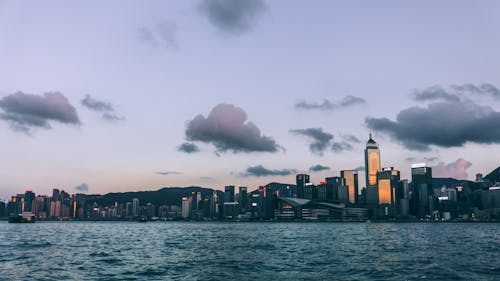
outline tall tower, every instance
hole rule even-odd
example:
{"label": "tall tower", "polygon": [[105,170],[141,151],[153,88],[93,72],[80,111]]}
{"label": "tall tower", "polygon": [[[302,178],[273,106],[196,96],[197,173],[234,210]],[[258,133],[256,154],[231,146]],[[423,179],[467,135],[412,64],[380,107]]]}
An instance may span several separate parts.
{"label": "tall tower", "polygon": [[297,198],[305,198],[305,185],[309,183],[310,179],[309,175],[305,174],[300,174],[296,175],[297,194]]}
{"label": "tall tower", "polygon": [[341,177],[344,179],[346,184],[348,188],[348,191],[349,201],[351,204],[358,203],[358,175],[356,171],[354,170],[343,170],[339,173],[341,173]]}
{"label": "tall tower", "polygon": [[420,163],[411,165],[412,183],[412,213],[418,217],[422,218],[426,216],[431,214],[433,209],[433,196],[432,173],[432,168],[427,166],[425,163]]}
{"label": "tall tower", "polygon": [[377,174],[381,169],[380,152],[377,144],[372,138],[372,136],[370,132],[368,143],[367,141],[365,152],[365,166],[366,188],[373,187],[377,186]]}

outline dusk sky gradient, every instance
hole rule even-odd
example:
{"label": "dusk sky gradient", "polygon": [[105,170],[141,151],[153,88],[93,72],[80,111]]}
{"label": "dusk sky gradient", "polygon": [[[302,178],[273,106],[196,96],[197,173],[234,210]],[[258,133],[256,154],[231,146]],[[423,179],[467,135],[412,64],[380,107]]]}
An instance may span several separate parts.
{"label": "dusk sky gradient", "polygon": [[[250,190],[273,181],[293,183],[297,172],[307,172],[316,183],[328,176],[339,176],[339,170],[360,168],[364,162],[363,152],[370,130],[380,147],[382,166],[392,166],[401,171],[402,178],[409,178],[411,163],[427,162],[434,167],[434,175],[473,179],[476,172],[487,173],[499,166],[500,138],[500,1],[325,1],[202,0],[190,1],[0,1],[0,194],[0,200],[30,188],[40,194],[49,194],[54,187],[73,192],[99,193],[157,189],[162,187],[195,185],[223,189],[224,185],[248,186]],[[364,174],[360,172],[360,186],[364,186]]]}

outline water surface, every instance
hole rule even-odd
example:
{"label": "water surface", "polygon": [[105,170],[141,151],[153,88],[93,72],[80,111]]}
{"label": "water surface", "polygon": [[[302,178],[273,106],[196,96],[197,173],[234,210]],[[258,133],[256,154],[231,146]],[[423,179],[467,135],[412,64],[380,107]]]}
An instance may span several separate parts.
{"label": "water surface", "polygon": [[0,280],[236,280],[462,280],[500,280],[500,224],[458,223],[433,224],[429,223],[217,223],[158,222],[146,223],[124,222],[38,222],[34,224],[10,224],[0,221]]}

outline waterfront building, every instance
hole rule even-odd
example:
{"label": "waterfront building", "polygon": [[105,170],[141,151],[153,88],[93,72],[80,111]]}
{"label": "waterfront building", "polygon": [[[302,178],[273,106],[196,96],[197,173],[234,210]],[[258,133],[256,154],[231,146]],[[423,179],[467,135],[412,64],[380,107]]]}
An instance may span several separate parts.
{"label": "waterfront building", "polygon": [[412,164],[411,167],[412,183],[411,181],[412,189],[411,208],[413,214],[420,218],[422,218],[428,215],[431,215],[433,208],[433,196],[432,173],[432,168],[427,166],[425,163],[420,163],[416,164]]}
{"label": "waterfront building", "polygon": [[398,208],[400,216],[401,216],[405,217],[409,215],[410,195],[410,191],[408,181],[407,179],[403,179],[398,182],[396,192],[396,207]]}
{"label": "waterfront building", "polygon": [[377,143],[372,139],[372,136],[370,132],[368,143],[367,141],[365,152],[365,167],[366,187],[372,187],[377,186],[377,174],[381,169],[380,151]]}
{"label": "waterfront building", "polygon": [[343,178],[348,189],[348,195],[349,203],[354,204],[359,203],[358,176],[357,172],[354,170],[343,170],[339,173],[341,173],[341,178]]}
{"label": "waterfront building", "polygon": [[225,186],[225,193],[224,191],[225,198],[224,202],[235,202],[235,186]]}
{"label": "waterfront building", "polygon": [[336,202],[347,203],[349,202],[348,197],[349,197],[348,192],[348,187],[346,186],[346,182],[344,178],[340,177],[329,177],[325,179],[327,187],[327,200],[330,201]]}
{"label": "waterfront building", "polygon": [[32,212],[32,205],[35,199],[35,194],[31,191],[33,190],[27,190],[24,195],[23,208],[22,212]]}
{"label": "waterfront building", "polygon": [[238,202],[224,202],[223,209],[224,214],[224,218],[229,220],[233,220],[237,219],[239,214],[240,214],[240,207]]}
{"label": "waterfront building", "polygon": [[132,203],[132,213],[133,217],[138,217],[139,215],[139,199],[137,198],[133,198]]}
{"label": "waterfront building", "polygon": [[245,186],[241,186],[239,187],[238,198],[238,202],[240,203],[241,211],[244,212],[248,209],[248,198],[247,187]]}
{"label": "waterfront building", "polygon": [[400,172],[392,167],[389,167],[381,169],[383,170],[377,173],[378,200],[379,200],[378,204],[384,204],[395,205],[395,196],[397,185],[400,180]]}
{"label": "waterfront building", "polygon": [[305,198],[305,188],[306,184],[310,183],[310,176],[306,174],[300,174],[296,175],[297,196],[297,198]]}
{"label": "waterfront building", "polygon": [[182,200],[181,214],[182,218],[187,219],[189,219],[191,216],[191,198],[186,196],[187,197],[183,197]]}

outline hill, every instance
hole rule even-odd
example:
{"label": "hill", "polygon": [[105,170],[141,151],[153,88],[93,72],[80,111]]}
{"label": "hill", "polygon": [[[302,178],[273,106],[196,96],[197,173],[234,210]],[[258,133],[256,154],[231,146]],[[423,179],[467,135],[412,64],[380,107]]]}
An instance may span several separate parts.
{"label": "hill", "polygon": [[101,206],[112,205],[116,202],[121,203],[131,202],[133,198],[138,198],[141,205],[148,203],[152,203],[156,206],[165,205],[177,205],[181,207],[182,197],[191,195],[194,192],[201,192],[203,197],[212,196],[214,189],[192,186],[190,187],[168,187],[153,191],[124,192],[122,193],[109,193],[102,195],[89,195],[87,202],[92,204],[94,202]]}

